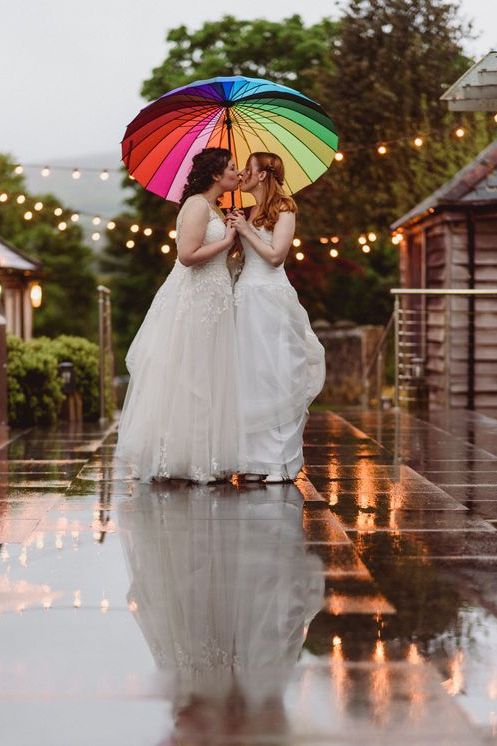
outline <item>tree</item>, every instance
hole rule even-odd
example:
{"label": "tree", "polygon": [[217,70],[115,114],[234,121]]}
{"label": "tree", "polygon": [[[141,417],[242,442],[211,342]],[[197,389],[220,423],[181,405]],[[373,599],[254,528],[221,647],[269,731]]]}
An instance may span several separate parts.
{"label": "tree", "polygon": [[[34,315],[34,330],[36,334],[54,336],[63,333],[94,337],[96,332],[96,278],[93,267],[93,251],[83,243],[82,229],[70,220],[71,210],[64,207],[61,215],[55,216],[53,210],[60,206],[60,201],[50,194],[34,195],[28,192],[23,175],[14,174],[15,161],[10,156],[0,154],[0,192],[5,192],[9,198],[0,205],[0,236],[31,257],[42,262],[44,275],[43,282],[43,303]],[[25,196],[26,202],[19,205],[14,197],[21,194]],[[56,225],[63,221],[67,223],[67,229],[61,232]],[[39,211],[32,208],[37,201],[43,202],[43,209]],[[28,209],[34,215],[28,222],[23,216]]]}

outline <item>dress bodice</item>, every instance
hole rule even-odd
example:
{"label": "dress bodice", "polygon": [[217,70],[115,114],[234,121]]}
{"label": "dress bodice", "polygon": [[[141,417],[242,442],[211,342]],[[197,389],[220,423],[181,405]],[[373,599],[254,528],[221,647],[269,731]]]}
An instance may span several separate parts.
{"label": "dress bodice", "polygon": [[[248,240],[242,236],[241,241],[244,249],[245,257],[245,261],[239,282],[243,283],[249,282],[279,285],[288,285],[289,283],[284,267],[284,264],[274,267],[262,257],[257,252],[250,244]],[[264,227],[259,227],[251,226],[257,232],[262,241],[268,244],[271,244],[273,232],[268,230]]]}
{"label": "dress bodice", "polygon": [[[185,207],[193,200],[201,200],[207,204],[209,208],[209,219],[203,241],[204,245],[217,242],[224,239],[226,231],[226,227],[224,222],[220,216],[204,196],[199,193],[188,198],[178,214],[176,224],[176,229],[177,233],[176,240],[177,244],[181,233],[182,221]],[[221,267],[227,271],[226,264],[227,250],[219,253],[214,257],[201,265],[196,265],[190,268],[194,270],[202,270],[204,274],[207,268]],[[183,265],[177,259],[177,264]]]}

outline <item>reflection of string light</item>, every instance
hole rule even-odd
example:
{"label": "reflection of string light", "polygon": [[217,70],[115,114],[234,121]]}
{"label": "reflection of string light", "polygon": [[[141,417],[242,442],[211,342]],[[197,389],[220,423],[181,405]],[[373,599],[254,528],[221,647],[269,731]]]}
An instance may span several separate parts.
{"label": "reflection of string light", "polygon": [[76,590],[75,592],[74,590],[74,596],[73,605],[76,609],[81,607],[81,592],[80,590]]}
{"label": "reflection of string light", "polygon": [[449,664],[450,678],[443,682],[443,685],[449,695],[455,696],[463,690],[464,684],[463,666],[464,656],[462,651],[457,651],[455,655]]}
{"label": "reflection of string light", "polygon": [[340,637],[336,635],[333,637],[332,644],[334,648],[341,647],[342,643],[342,641]]}
{"label": "reflection of string light", "polygon": [[422,661],[422,659],[415,643],[411,643],[409,647],[407,658],[408,662],[414,665],[419,665]]}

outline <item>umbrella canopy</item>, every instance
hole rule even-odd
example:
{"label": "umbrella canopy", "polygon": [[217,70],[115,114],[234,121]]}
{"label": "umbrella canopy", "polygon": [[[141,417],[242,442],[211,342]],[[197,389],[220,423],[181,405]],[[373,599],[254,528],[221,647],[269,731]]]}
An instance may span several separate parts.
{"label": "umbrella canopy", "polygon": [[[199,81],[168,92],[144,108],[127,127],[122,143],[122,159],[130,174],[146,189],[168,200],[179,202],[194,155],[207,147],[223,147],[231,150],[239,168],[244,166],[251,152],[267,151],[279,154],[285,165],[285,188],[291,195],[317,180],[330,166],[338,147],[338,138],[334,124],[319,104],[294,89],[262,79],[233,76]],[[247,205],[253,202],[252,196],[236,192],[236,205]],[[231,203],[231,195],[226,195],[226,203]]]}

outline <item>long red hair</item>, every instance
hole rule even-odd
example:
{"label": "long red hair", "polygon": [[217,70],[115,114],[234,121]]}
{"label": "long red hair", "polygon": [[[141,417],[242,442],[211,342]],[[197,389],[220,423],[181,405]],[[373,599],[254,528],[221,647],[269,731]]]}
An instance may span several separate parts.
{"label": "long red hair", "polygon": [[253,222],[256,227],[264,227],[271,232],[274,228],[281,212],[288,212],[297,213],[297,206],[293,198],[286,195],[283,190],[284,178],[284,165],[282,160],[277,154],[266,152],[253,152],[249,159],[249,165],[252,158],[256,161],[259,171],[266,171],[266,178],[262,183],[264,187],[264,195],[258,212]]}

